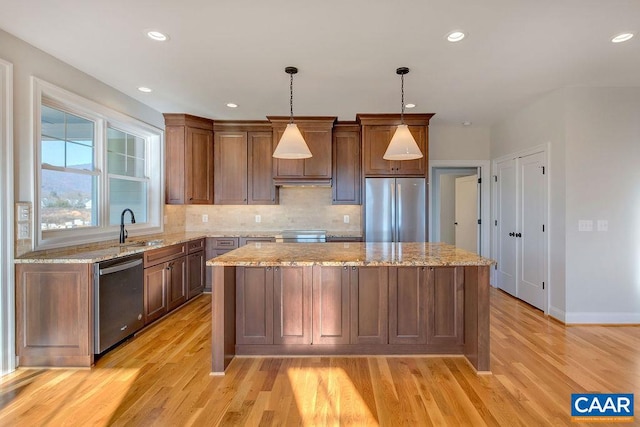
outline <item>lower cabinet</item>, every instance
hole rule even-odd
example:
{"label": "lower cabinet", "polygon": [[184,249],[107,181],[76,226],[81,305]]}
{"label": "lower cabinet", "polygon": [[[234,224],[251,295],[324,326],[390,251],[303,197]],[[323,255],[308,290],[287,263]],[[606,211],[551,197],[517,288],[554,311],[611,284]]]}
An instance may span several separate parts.
{"label": "lower cabinet", "polygon": [[433,345],[452,346],[464,344],[464,267],[383,267],[316,266],[312,267],[236,267],[236,345],[266,344],[371,345]]}

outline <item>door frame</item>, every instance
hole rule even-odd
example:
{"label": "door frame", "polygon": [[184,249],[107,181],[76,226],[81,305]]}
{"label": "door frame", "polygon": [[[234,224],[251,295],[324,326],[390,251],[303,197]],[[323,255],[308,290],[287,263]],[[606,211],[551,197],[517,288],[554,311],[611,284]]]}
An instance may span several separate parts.
{"label": "door frame", "polygon": [[[491,222],[494,226],[491,229],[491,257],[497,260],[498,252],[498,241],[496,221],[497,221],[498,204],[497,191],[497,164],[503,161],[511,159],[515,159],[538,153],[543,153],[544,162],[546,167],[545,173],[547,177],[544,189],[544,201],[545,205],[543,211],[545,216],[544,221],[546,226],[544,236],[544,255],[543,253],[544,267],[543,276],[545,279],[544,314],[549,315],[551,288],[553,285],[551,281],[549,268],[550,262],[549,258],[550,254],[549,242],[551,241],[550,235],[552,231],[552,219],[550,213],[551,206],[550,201],[550,187],[552,180],[552,172],[550,152],[550,142],[547,143],[541,144],[492,159],[491,164]],[[491,268],[491,282],[497,286],[496,273],[496,268]],[[519,179],[517,171],[516,172],[516,179]]]}
{"label": "door frame", "polygon": [[491,253],[490,230],[489,220],[491,215],[490,192],[491,160],[429,160],[429,175],[428,179],[429,191],[428,195],[430,208],[428,217],[429,241],[433,241],[436,214],[434,209],[440,206],[439,202],[440,198],[439,190],[432,185],[437,170],[442,169],[465,168],[477,168],[479,177],[481,179],[479,200],[480,202],[480,217],[481,221],[479,246],[481,256],[489,257]]}
{"label": "door frame", "polygon": [[0,176],[0,190],[5,197],[0,197],[0,210],[3,214],[0,223],[0,376],[15,370],[16,365],[15,344],[15,322],[14,259],[14,234],[13,230],[14,210],[14,197],[13,132],[13,64],[0,59],[0,92],[4,101],[0,107],[0,166],[3,172]]}

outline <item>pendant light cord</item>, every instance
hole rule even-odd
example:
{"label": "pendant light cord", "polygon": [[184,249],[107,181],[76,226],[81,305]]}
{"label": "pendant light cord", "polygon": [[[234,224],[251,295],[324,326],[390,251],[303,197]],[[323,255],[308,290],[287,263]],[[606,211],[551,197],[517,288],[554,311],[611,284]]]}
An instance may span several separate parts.
{"label": "pendant light cord", "polygon": [[290,122],[288,123],[292,124],[294,122],[293,117],[293,74],[290,74]]}
{"label": "pendant light cord", "polygon": [[405,107],[404,98],[404,74],[401,74],[401,124],[404,124],[404,111]]}

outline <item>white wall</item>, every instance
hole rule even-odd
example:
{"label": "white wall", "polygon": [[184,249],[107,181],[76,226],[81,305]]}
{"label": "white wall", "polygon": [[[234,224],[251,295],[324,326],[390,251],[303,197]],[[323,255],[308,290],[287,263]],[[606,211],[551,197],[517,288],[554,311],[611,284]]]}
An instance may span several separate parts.
{"label": "white wall", "polygon": [[549,173],[549,248],[549,314],[561,320],[565,320],[566,301],[565,270],[565,120],[565,90],[558,90],[542,97],[524,109],[513,114],[493,127],[491,131],[491,159],[495,159],[503,156],[530,148],[549,143],[550,148],[548,169]]}
{"label": "white wall", "polygon": [[485,126],[478,126],[474,125],[470,126],[429,125],[429,160],[490,160],[490,146],[491,142],[490,133],[490,128]]}
{"label": "white wall", "polygon": [[16,201],[32,201],[32,189],[35,175],[33,157],[32,123],[31,86],[30,77],[34,76],[112,109],[136,118],[164,130],[164,122],[162,114],[129,97],[109,86],[13,36],[6,32],[0,30],[0,57],[14,64],[14,142]]}
{"label": "white wall", "polygon": [[[566,239],[566,252],[567,322],[579,322],[640,323],[640,88],[567,88],[567,116],[566,213],[567,226]],[[608,220],[608,232],[579,232],[577,227],[579,219],[594,220]]]}

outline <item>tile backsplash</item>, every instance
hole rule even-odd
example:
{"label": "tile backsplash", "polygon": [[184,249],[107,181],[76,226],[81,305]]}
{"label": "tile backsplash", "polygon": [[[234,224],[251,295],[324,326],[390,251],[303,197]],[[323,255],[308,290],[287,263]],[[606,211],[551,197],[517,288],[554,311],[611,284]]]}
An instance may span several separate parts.
{"label": "tile backsplash", "polygon": [[[331,188],[318,187],[282,187],[279,194],[280,200],[280,205],[210,205],[166,206],[165,213],[169,219],[170,226],[179,226],[180,221],[185,221],[185,231],[206,231],[210,230],[221,231],[263,231],[267,232],[291,229],[320,229],[335,233],[343,233],[347,235],[360,235],[362,231],[361,222],[362,205],[332,205],[332,193]],[[349,223],[344,222],[345,215],[349,216]],[[178,211],[182,209],[184,213],[182,218]],[[256,216],[260,216],[260,222],[256,222]],[[207,222],[203,222],[203,215],[206,216]],[[165,223],[165,231],[169,224]]]}

